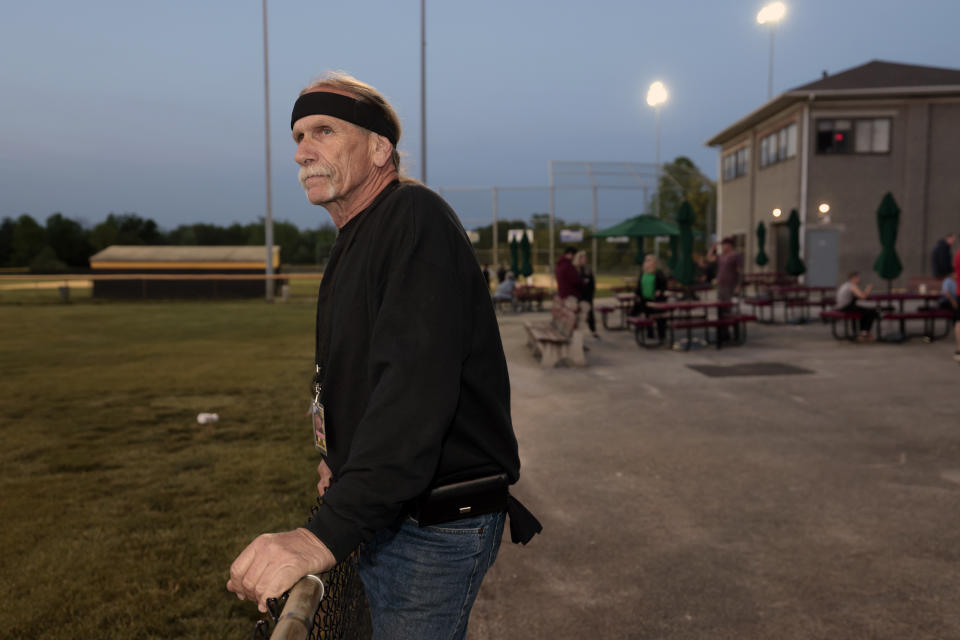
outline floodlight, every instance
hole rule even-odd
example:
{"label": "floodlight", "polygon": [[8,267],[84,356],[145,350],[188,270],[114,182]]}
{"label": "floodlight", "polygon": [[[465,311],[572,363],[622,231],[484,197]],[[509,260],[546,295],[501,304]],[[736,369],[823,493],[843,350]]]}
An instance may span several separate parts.
{"label": "floodlight", "polygon": [[758,23],[762,25],[764,24],[775,23],[779,21],[785,16],[786,10],[786,6],[783,2],[777,1],[764,6],[758,13],[756,19]]}
{"label": "floodlight", "polygon": [[668,95],[665,85],[660,81],[654,81],[649,88],[646,97],[647,104],[652,107],[657,107],[667,101]]}

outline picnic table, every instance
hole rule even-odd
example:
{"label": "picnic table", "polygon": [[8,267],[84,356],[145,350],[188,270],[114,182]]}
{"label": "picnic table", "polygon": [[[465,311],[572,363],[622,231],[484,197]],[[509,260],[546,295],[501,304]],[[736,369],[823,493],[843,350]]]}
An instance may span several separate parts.
{"label": "picnic table", "polygon": [[[807,322],[810,318],[809,311],[811,307],[818,306],[824,311],[833,306],[835,301],[832,295],[834,287],[814,287],[794,284],[766,286],[761,295],[743,298],[743,302],[756,310],[760,322],[771,324],[775,322],[776,314],[776,307],[778,303],[782,305],[784,321],[802,323]],[[763,313],[764,308],[770,311],[766,318]]]}
{"label": "picnic table", "polygon": [[[757,319],[753,315],[742,315],[736,312],[721,314],[721,310],[728,311],[735,308],[735,304],[729,301],[708,301],[690,300],[688,301],[648,302],[647,306],[653,309],[659,310],[665,314],[670,334],[669,344],[675,349],[680,349],[680,343],[675,342],[675,335],[678,330],[686,332],[686,340],[682,350],[689,350],[693,343],[693,329],[703,328],[705,343],[714,343],[719,350],[727,340],[721,338],[722,334],[720,330],[725,328],[733,330],[732,344],[743,344],[746,339],[746,324]],[[649,324],[633,323],[638,333]],[[715,331],[715,340],[711,341],[709,331],[712,327]],[[641,342],[639,335],[636,341]]]}
{"label": "picnic table", "polygon": [[547,296],[547,288],[530,285],[516,285],[514,292],[514,301],[519,309],[523,310],[532,311],[535,303],[537,311],[542,310],[543,301]]}
{"label": "picnic table", "polygon": [[[877,331],[878,338],[882,338],[882,320],[894,320],[899,322],[899,341],[907,340],[906,325],[906,320],[924,320],[924,331],[921,335],[932,340],[948,335],[951,327],[952,313],[938,308],[921,307],[912,311],[907,311],[905,306],[908,301],[930,302],[938,300],[941,295],[937,292],[890,292],[886,293],[871,293],[866,299],[875,303],[878,314]],[[941,318],[946,319],[946,331],[941,335],[935,332],[935,321]],[[896,302],[896,308],[883,305]]]}
{"label": "picnic table", "polygon": [[[595,305],[595,311],[601,314],[602,326],[609,331],[615,331],[627,329],[627,319],[636,299],[636,295],[632,293],[618,293],[614,295],[615,302],[613,305],[607,304]],[[617,314],[616,318],[617,322],[613,323],[608,316],[613,314]]]}

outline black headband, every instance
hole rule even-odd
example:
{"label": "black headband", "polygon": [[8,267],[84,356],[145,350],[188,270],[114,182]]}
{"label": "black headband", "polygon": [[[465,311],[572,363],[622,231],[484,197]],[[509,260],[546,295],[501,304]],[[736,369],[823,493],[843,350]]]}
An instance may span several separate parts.
{"label": "black headband", "polygon": [[299,118],[311,115],[328,115],[349,122],[385,137],[396,147],[398,137],[396,129],[389,121],[381,110],[374,106],[341,94],[329,92],[311,92],[302,95],[296,100],[291,117],[291,130]]}

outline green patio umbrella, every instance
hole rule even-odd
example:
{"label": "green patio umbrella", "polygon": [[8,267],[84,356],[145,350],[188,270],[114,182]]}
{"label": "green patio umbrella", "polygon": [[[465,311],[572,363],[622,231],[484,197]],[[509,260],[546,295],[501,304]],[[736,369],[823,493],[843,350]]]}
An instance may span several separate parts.
{"label": "green patio umbrella", "polygon": [[524,232],[521,238],[520,245],[521,262],[520,269],[520,274],[528,278],[533,272],[533,268],[531,264],[531,244],[528,237],[528,233]]}
{"label": "green patio umbrella", "polygon": [[652,236],[670,236],[679,234],[679,230],[676,225],[650,214],[645,214],[630,218],[609,228],[593,233],[594,237],[617,237],[624,236],[634,238]]}
{"label": "green patio umbrella", "polygon": [[678,235],[679,231],[676,225],[650,214],[643,214],[628,219],[609,228],[593,233],[593,237],[624,237],[637,238],[637,252],[635,258],[635,264],[642,264],[645,253],[643,247],[643,238],[650,236],[671,236]]}
{"label": "green patio umbrella", "polygon": [[765,266],[770,261],[764,249],[766,234],[766,229],[762,220],[757,224],[756,233],[758,252],[755,259],[756,264],[761,267]]}
{"label": "green patio umbrella", "polygon": [[509,243],[509,249],[511,261],[510,271],[519,276],[519,244],[515,236]]}
{"label": "green patio umbrella", "polygon": [[895,248],[898,229],[900,209],[889,191],[884,196],[877,211],[877,223],[882,249],[873,266],[874,271],[881,277],[888,281],[888,290],[892,289],[892,280],[898,277],[902,271],[902,265]]}
{"label": "green patio umbrella", "polygon": [[788,258],[785,267],[786,273],[793,276],[798,276],[806,272],[806,268],[799,254],[800,252],[799,234],[800,224],[799,216],[796,209],[792,209],[786,224],[789,230],[788,243]]}
{"label": "green patio umbrella", "polygon": [[693,248],[693,232],[692,228],[695,218],[692,208],[688,201],[684,200],[679,209],[676,218],[679,229],[677,258],[673,276],[680,284],[689,285],[694,282],[694,266],[692,254]]}

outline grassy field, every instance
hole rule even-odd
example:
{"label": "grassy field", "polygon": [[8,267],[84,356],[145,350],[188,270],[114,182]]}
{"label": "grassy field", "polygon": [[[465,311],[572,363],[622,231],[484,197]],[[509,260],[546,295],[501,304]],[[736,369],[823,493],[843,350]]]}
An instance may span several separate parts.
{"label": "grassy field", "polygon": [[[231,560],[257,533],[302,525],[315,494],[314,464],[305,414],[311,369],[313,308],[307,292],[284,305],[259,302],[190,302],[96,303],[77,294],[74,304],[59,303],[55,291],[5,292],[0,297],[0,381],[4,396],[0,411],[0,492],[0,543],[5,552],[0,560],[0,638],[248,638],[257,615],[253,605],[239,602],[224,589]],[[195,415],[202,410],[220,413],[219,423],[199,426]]]}

